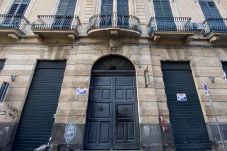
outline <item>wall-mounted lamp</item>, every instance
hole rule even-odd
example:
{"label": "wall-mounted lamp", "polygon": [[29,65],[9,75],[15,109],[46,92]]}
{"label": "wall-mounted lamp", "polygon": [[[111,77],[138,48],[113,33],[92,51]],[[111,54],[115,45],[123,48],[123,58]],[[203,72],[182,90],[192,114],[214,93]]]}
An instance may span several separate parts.
{"label": "wall-mounted lamp", "polygon": [[19,77],[17,75],[13,74],[11,76],[11,82],[15,82],[16,78],[17,77]]}
{"label": "wall-mounted lamp", "polygon": [[209,77],[212,83],[214,83],[215,79],[215,77],[213,76],[211,76]]}
{"label": "wall-mounted lamp", "polygon": [[150,84],[150,79],[148,65],[147,67],[144,71],[145,85],[146,89]]}

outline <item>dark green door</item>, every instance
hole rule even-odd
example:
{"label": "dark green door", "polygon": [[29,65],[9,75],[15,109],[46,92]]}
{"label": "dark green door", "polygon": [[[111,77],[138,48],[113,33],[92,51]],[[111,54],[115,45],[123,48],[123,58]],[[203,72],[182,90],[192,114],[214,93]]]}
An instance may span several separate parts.
{"label": "dark green door", "polygon": [[89,102],[88,110],[87,121],[85,144],[85,149],[139,149],[138,124],[136,95],[135,82],[135,77],[130,75],[124,76],[108,75],[100,76],[92,76],[91,83]]}
{"label": "dark green door", "polygon": [[43,144],[47,143],[51,134],[52,127],[54,122],[53,114],[55,114],[57,106],[63,78],[64,74],[65,66],[65,61],[39,61],[36,68],[34,75],[27,97],[23,110],[17,130],[17,132],[14,140],[13,149],[11,150],[18,151],[32,151],[36,148]]}
{"label": "dark green door", "polygon": [[190,64],[185,62],[162,62],[163,77],[165,85],[165,91],[167,96],[167,100],[170,116],[170,121],[172,125],[173,129],[176,151],[204,151],[211,150],[211,145],[209,139],[207,130],[203,115],[200,104],[195,85],[193,80],[192,73],[190,68]]}
{"label": "dark green door", "polygon": [[115,55],[110,55],[100,59],[93,65],[90,86],[86,125],[84,140],[84,148],[87,149],[99,150],[102,149],[108,150],[115,149],[121,149],[132,150],[139,149],[139,137],[137,96],[136,90],[135,69],[133,64],[125,58],[121,56]]}

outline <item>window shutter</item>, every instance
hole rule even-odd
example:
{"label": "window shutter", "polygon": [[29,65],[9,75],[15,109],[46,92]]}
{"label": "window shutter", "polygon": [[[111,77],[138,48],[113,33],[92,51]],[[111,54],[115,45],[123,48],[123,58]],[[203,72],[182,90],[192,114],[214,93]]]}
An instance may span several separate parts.
{"label": "window shutter", "polygon": [[29,4],[21,4],[16,14],[21,15],[23,15],[24,14],[26,9],[28,5]]}
{"label": "window shutter", "polygon": [[14,1],[8,13],[8,14],[15,15],[13,14],[18,15],[24,15],[26,9],[30,1],[31,0],[14,0]]}
{"label": "window shutter", "polygon": [[12,15],[11,14],[13,15],[16,11],[19,5],[20,4],[13,4],[10,9],[8,13],[8,14]]}
{"label": "window shutter", "polygon": [[204,15],[206,19],[211,18],[222,18],[219,12],[219,11],[216,6],[214,2],[212,1],[208,1],[200,0],[199,3]]}
{"label": "window shutter", "polygon": [[68,0],[68,6],[66,10],[66,14],[67,16],[71,16],[72,15],[73,17],[74,13],[76,4],[76,0]]}
{"label": "window shutter", "polygon": [[107,14],[112,14],[113,10],[113,0],[102,0],[101,9],[101,14],[104,14],[102,15]]}
{"label": "window shutter", "polygon": [[169,0],[162,0],[162,4],[164,17],[173,17],[171,8]]}
{"label": "window shutter", "polygon": [[59,3],[56,15],[65,15],[65,12],[67,8],[67,4],[68,0],[60,0],[60,3]]}
{"label": "window shutter", "polygon": [[155,12],[155,16],[158,17],[173,17],[171,7],[169,1],[170,0],[153,0],[153,3]]}
{"label": "window shutter", "polygon": [[117,3],[117,13],[123,15],[128,15],[128,0],[118,0]]}
{"label": "window shutter", "polygon": [[75,7],[76,4],[76,0],[60,0],[60,3],[59,3],[56,15],[63,15],[70,16],[74,15]]}

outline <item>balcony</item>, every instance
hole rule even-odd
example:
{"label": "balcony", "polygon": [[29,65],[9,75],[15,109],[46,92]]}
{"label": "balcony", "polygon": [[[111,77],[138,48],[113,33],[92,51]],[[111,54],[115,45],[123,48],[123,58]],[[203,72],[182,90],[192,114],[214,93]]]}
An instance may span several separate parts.
{"label": "balcony", "polygon": [[29,22],[24,16],[20,15],[1,14],[0,15],[0,36],[3,37],[12,38],[18,40],[21,36],[25,35],[26,32],[25,25],[29,24]]}
{"label": "balcony", "polygon": [[227,40],[227,18],[210,18],[206,20],[203,22],[204,30],[203,28],[202,33],[206,38],[207,36],[210,40],[210,43],[214,43],[218,42],[225,41]]}
{"label": "balcony", "polygon": [[88,36],[97,37],[110,37],[114,36],[127,37],[140,37],[141,33],[140,20],[136,16],[128,15],[120,15],[116,13],[112,13],[114,14],[96,15],[92,16],[89,20],[89,24],[87,32]]}
{"label": "balcony", "polygon": [[79,36],[78,28],[80,25],[81,24],[78,16],[71,16],[53,15],[38,15],[38,21],[33,24],[32,25],[32,30],[35,34],[39,35],[42,39],[62,39],[73,40],[77,37]]}
{"label": "balcony", "polygon": [[148,26],[150,30],[150,38],[151,36],[152,40],[158,42],[156,41],[164,40],[162,41],[169,40],[167,41],[174,40],[174,41],[179,40],[184,41],[184,42],[188,40],[188,37],[195,34],[196,30],[195,26],[191,23],[191,18],[187,17],[152,17],[149,22]]}

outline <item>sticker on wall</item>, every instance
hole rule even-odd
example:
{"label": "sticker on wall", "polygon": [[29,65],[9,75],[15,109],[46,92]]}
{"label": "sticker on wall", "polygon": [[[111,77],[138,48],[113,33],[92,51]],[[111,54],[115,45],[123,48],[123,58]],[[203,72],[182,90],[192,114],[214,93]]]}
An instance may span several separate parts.
{"label": "sticker on wall", "polygon": [[70,143],[76,135],[76,128],[75,124],[67,124],[65,127],[65,131],[64,135],[65,141],[66,143]]}
{"label": "sticker on wall", "polygon": [[86,88],[77,88],[76,91],[76,95],[87,95],[88,93],[88,89]]}
{"label": "sticker on wall", "polygon": [[177,99],[177,101],[182,102],[188,101],[187,100],[187,98],[186,93],[176,93]]}

